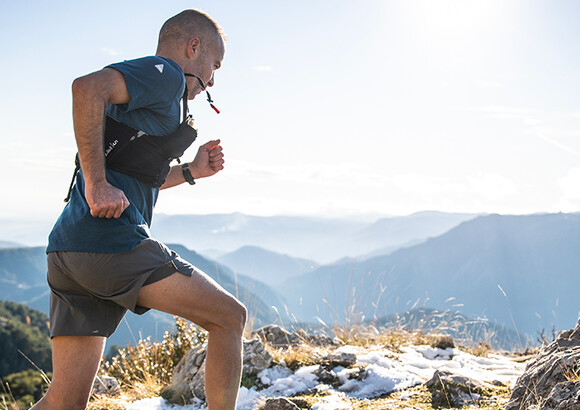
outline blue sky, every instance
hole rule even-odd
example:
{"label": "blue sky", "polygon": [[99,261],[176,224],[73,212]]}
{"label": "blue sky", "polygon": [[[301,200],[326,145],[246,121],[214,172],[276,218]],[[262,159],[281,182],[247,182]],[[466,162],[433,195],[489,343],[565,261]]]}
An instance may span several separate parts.
{"label": "blue sky", "polygon": [[[580,211],[580,25],[580,3],[573,1],[376,0],[346,1],[105,1],[55,1],[1,2],[3,51],[0,80],[2,116],[0,166],[5,182],[0,217],[20,218],[30,214],[55,219],[61,210],[72,171],[75,149],[72,131],[70,85],[73,79],[113,62],[154,54],[159,27],[165,20],[185,8],[196,7],[208,12],[222,25],[228,36],[226,57],[211,93],[222,114],[214,115],[203,98],[190,106],[200,132],[199,142],[221,137],[228,162],[223,173],[192,186],[182,186],[162,193],[156,210],[166,213],[195,213],[240,212],[259,215],[288,214],[344,215],[354,213],[401,215],[423,210],[512,213]],[[185,156],[192,159],[196,151],[192,147]]]}

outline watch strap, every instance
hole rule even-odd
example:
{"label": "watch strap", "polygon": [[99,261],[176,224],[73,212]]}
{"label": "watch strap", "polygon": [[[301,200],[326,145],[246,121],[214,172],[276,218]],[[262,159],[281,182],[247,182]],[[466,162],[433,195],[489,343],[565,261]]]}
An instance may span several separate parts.
{"label": "watch strap", "polygon": [[190,171],[188,163],[183,163],[181,166],[181,170],[184,178],[186,182],[190,184],[190,185],[194,185],[195,183],[195,181]]}

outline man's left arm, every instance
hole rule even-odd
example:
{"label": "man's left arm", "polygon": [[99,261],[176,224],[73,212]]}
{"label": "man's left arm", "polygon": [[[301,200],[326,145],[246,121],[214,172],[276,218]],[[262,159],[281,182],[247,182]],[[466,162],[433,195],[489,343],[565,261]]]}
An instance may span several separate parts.
{"label": "man's left arm", "polygon": [[[223,150],[220,144],[220,140],[212,140],[200,146],[194,160],[188,163],[189,170],[193,178],[196,179],[212,176],[224,168],[224,157]],[[186,182],[182,172],[182,165],[173,165],[161,189],[167,189],[181,184]]]}

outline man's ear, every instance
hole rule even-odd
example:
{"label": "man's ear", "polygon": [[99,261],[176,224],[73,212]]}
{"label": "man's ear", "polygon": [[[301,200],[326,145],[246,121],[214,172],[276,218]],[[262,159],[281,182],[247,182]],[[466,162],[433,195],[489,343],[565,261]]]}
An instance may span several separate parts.
{"label": "man's ear", "polygon": [[197,55],[195,54],[199,55],[200,48],[201,44],[199,38],[195,37],[191,38],[188,42],[187,51],[187,55],[190,59]]}

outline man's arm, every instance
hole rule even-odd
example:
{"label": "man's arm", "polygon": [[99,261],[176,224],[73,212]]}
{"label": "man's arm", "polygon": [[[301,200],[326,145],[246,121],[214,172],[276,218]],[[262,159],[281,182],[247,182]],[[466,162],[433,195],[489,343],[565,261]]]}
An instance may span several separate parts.
{"label": "man's arm", "polygon": [[72,84],[73,104],[73,117],[74,131],[85,182],[85,196],[93,217],[118,218],[130,204],[123,192],[107,182],[105,174],[105,161],[103,149],[103,140],[105,116],[107,104],[119,104],[128,103],[131,98],[126,86],[125,79],[121,73],[111,68],[101,70],[76,79]]}
{"label": "man's arm", "polygon": [[[202,178],[211,176],[222,170],[224,167],[224,156],[222,148],[220,145],[220,140],[212,140],[200,146],[194,160],[188,163],[189,169],[194,179]],[[161,189],[170,188],[185,182],[181,169],[181,165],[174,165],[171,169]]]}

